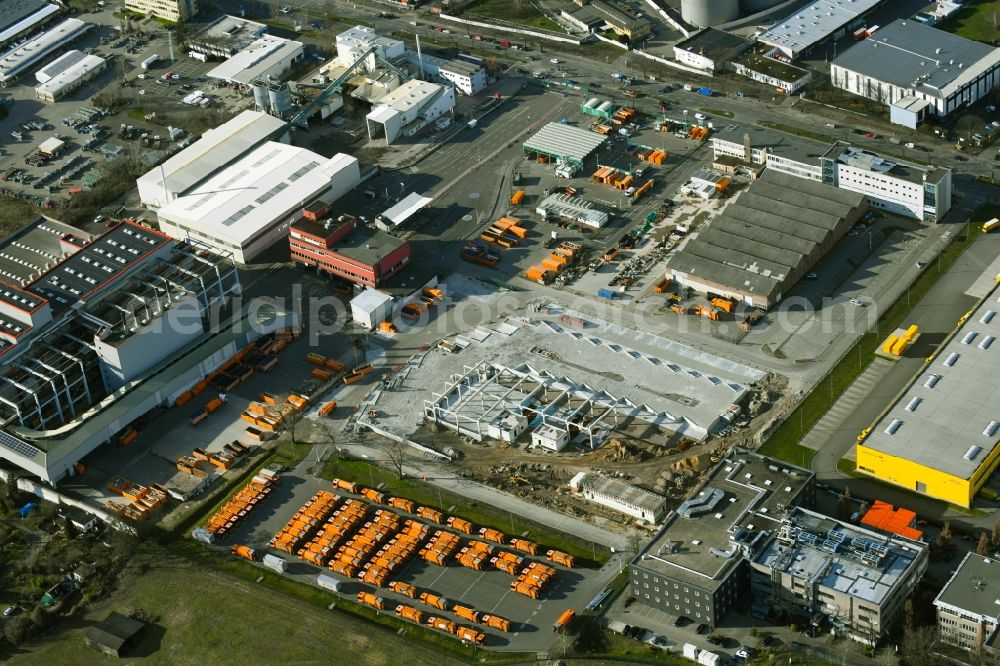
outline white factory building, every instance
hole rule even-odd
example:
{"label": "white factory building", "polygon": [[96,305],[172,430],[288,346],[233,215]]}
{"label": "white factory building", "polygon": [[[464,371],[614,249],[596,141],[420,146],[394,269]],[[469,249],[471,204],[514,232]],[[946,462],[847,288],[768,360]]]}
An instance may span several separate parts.
{"label": "white factory building", "polygon": [[148,208],[156,209],[187,193],[220,170],[266,142],[275,140],[280,136],[284,138],[285,123],[279,119],[265,113],[247,110],[242,112],[225,123],[204,133],[200,139],[137,179],[137,187],[142,205]]}
{"label": "white factory building", "polygon": [[991,92],[1000,82],[1000,49],[927,26],[912,20],[897,20],[882,28],[867,39],[849,49],[831,62],[831,81],[835,87],[889,105],[891,122],[913,128],[928,116],[944,117],[979,100]]}
{"label": "white factory building", "polygon": [[22,34],[29,33],[59,13],[61,9],[57,4],[40,0],[4,0],[0,5],[0,49],[13,42]]}
{"label": "white factory building", "polygon": [[337,63],[342,67],[349,67],[374,47],[375,51],[365,63],[365,71],[372,71],[375,67],[375,55],[385,60],[391,61],[404,55],[405,45],[403,41],[378,35],[373,28],[362,26],[356,26],[337,35],[336,39]]}
{"label": "white factory building", "polygon": [[303,43],[297,41],[289,40],[267,34],[263,34],[248,45],[237,52],[224,62],[208,72],[207,77],[232,83],[247,84],[258,78],[273,77],[277,79],[294,65],[304,59]]}
{"label": "white factory building", "polygon": [[439,68],[439,76],[453,85],[458,90],[464,94],[470,96],[477,94],[487,87],[486,71],[481,63],[476,63],[463,59],[452,59]]}
{"label": "white factory building", "polygon": [[74,91],[104,71],[107,66],[107,61],[103,58],[93,55],[89,55],[77,50],[70,50],[42,69],[36,72],[35,76],[39,84],[35,89],[37,98],[47,102],[53,102]]}
{"label": "white factory building", "polygon": [[317,201],[331,203],[361,183],[358,159],[343,153],[328,159],[308,150],[276,142],[267,142],[226,167],[188,193],[173,200],[157,211],[159,229],[176,239],[193,239],[217,249],[230,252],[238,263],[245,264],[271,245],[287,236],[289,226],[304,206]]}
{"label": "white factory building", "polygon": [[660,524],[666,514],[666,498],[634,485],[617,480],[586,472],[580,472],[573,477],[569,483],[570,489],[585,499],[607,507],[652,525]]}
{"label": "white factory building", "polygon": [[860,193],[866,196],[871,207],[900,215],[933,222],[940,221],[952,206],[952,171],[946,168],[918,165],[884,157],[841,142],[831,147],[820,159],[824,181],[839,188]]}
{"label": "white factory building", "polygon": [[445,115],[451,115],[455,105],[455,88],[417,80],[410,80],[380,98],[377,104],[366,117],[369,139],[384,135],[387,145],[391,145],[401,136],[411,136]]}
{"label": "white factory building", "polygon": [[40,63],[47,56],[62,46],[78,38],[90,29],[91,25],[74,18],[69,18],[47,31],[5,53],[0,59],[0,87],[5,87],[13,83],[30,68]]}

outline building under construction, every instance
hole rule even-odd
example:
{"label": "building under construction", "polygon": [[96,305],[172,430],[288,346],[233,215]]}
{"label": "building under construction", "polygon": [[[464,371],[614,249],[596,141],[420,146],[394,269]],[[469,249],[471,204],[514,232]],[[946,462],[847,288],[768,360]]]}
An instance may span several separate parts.
{"label": "building under construction", "polygon": [[203,376],[214,355],[236,350],[252,332],[210,324],[209,312],[217,308],[227,318],[231,294],[239,290],[239,279],[231,257],[195,243],[177,243],[160,233],[126,221],[83,245],[23,289],[0,289],[0,323],[6,335],[0,351],[4,365],[0,380],[0,457],[51,484],[73,472],[82,458],[156,406],[168,402]]}
{"label": "building under construction", "polygon": [[[636,427],[654,440],[653,432],[659,432],[662,444],[678,439],[704,441],[721,422],[731,420],[740,410],[733,405],[742,401],[749,387],[705,376],[672,363],[663,364],[674,380],[671,387],[681,393],[668,400],[655,400],[663,396],[649,395],[650,389],[640,388],[631,399],[626,394],[625,377],[618,383],[613,376],[604,384],[609,389],[599,389],[558,372],[565,369],[545,361],[558,361],[558,355],[541,353],[540,358],[517,365],[506,365],[490,360],[484,360],[454,376],[443,391],[424,401],[424,419],[441,424],[478,441],[488,438],[514,443],[524,435],[534,447],[559,452],[572,442],[586,449],[596,449],[617,433],[621,435]],[[630,356],[628,361],[623,357],[617,365],[624,372],[637,362],[636,357]],[[636,368],[632,378],[642,381],[640,369]],[[647,364],[652,362],[640,357]]]}

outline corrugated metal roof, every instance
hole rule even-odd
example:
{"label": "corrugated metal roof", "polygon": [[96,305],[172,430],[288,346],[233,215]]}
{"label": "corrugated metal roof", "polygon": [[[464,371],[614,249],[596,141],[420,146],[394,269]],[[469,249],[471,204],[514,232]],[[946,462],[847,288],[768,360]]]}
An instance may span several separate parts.
{"label": "corrugated metal roof", "polygon": [[853,209],[862,204],[864,195],[840,190],[832,186],[765,169],[764,174],[694,238],[668,260],[668,268],[728,286],[735,290],[758,294],[773,299],[791,275],[801,269],[802,263],[813,255],[817,246],[830,237]]}
{"label": "corrugated metal roof", "polygon": [[540,152],[558,158],[580,163],[606,140],[605,136],[569,125],[565,125],[558,123],[549,123],[543,127],[534,135],[523,144],[525,150]]}

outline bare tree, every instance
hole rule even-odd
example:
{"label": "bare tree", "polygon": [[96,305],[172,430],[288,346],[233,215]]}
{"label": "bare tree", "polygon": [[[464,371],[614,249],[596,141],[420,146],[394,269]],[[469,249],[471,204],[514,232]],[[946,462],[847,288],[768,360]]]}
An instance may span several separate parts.
{"label": "bare tree", "polygon": [[1000,548],[1000,513],[998,513],[993,526],[992,531],[992,540],[994,548]]}
{"label": "bare tree", "polygon": [[901,647],[901,652],[907,666],[936,666],[939,662],[939,658],[934,655],[934,645],[937,639],[936,627],[923,626],[905,632]]}
{"label": "bare tree", "polygon": [[403,468],[406,458],[405,451],[402,444],[398,442],[393,442],[387,449],[386,454],[389,461],[398,478],[401,479],[405,477]]}
{"label": "bare tree", "polygon": [[636,531],[631,531],[627,537],[627,547],[629,555],[636,556],[641,550],[646,540],[640,532]]}
{"label": "bare tree", "polygon": [[984,531],[981,534],[976,550],[977,554],[984,556],[988,556],[991,550],[989,534]]}
{"label": "bare tree", "polygon": [[906,600],[904,607],[904,630],[907,632],[913,631],[915,627],[915,611],[912,597]]}

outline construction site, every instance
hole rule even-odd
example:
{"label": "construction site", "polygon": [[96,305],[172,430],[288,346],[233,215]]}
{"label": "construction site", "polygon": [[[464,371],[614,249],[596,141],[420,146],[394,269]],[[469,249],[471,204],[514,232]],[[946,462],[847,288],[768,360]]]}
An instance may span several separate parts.
{"label": "construction site", "polygon": [[[622,507],[598,505],[571,491],[569,481],[581,471],[622,480],[625,505],[635,486],[663,497],[678,497],[733,444],[750,442],[769,407],[783,395],[784,379],[728,359],[652,335],[569,310],[557,303],[530,303],[524,312],[448,337],[394,369],[353,415],[348,427],[363,433],[372,432],[448,458],[463,476],[612,529],[622,529]],[[422,405],[422,421],[414,418],[414,406]]]}

